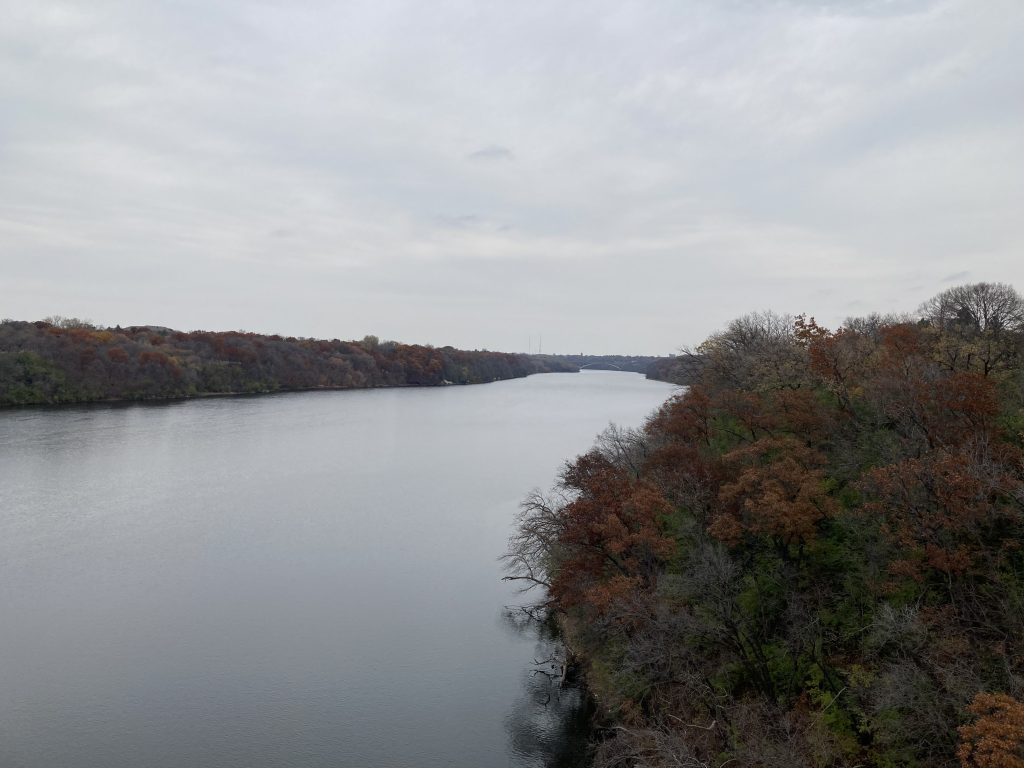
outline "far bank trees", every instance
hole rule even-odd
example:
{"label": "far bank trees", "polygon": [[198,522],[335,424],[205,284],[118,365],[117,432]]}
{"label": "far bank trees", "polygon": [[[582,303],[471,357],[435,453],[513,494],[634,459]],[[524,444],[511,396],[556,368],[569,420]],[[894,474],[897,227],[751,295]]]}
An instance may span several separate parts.
{"label": "far bank trees", "polygon": [[385,342],[369,335],[360,342],[298,338],[240,332],[181,332],[161,327],[99,328],[83,320],[55,317],[34,323],[9,320],[0,322],[0,406],[116,400],[142,400],[224,393],[250,393],[327,388],[357,388],[481,383],[555,370],[577,370],[556,360],[485,351],[472,351]]}

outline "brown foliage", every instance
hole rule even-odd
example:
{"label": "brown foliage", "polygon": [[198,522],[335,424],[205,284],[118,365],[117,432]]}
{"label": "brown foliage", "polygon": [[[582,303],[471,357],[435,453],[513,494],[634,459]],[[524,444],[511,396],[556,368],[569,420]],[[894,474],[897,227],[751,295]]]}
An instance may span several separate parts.
{"label": "brown foliage", "polygon": [[881,522],[883,532],[903,553],[890,564],[891,571],[921,580],[928,568],[947,574],[962,574],[999,555],[999,549],[1011,541],[995,534],[1000,523],[1020,521],[1020,510],[1012,495],[1022,487],[1013,470],[1016,452],[1006,446],[996,453],[985,442],[950,451],[943,450],[869,471],[860,486],[868,498],[863,509]]}
{"label": "brown foliage", "polygon": [[957,755],[963,768],[1024,768],[1024,703],[1004,694],[983,692],[977,694],[967,710],[977,718],[974,722],[958,728],[961,741]]}
{"label": "brown foliage", "polygon": [[816,392],[809,388],[781,390],[771,396],[769,407],[775,413],[778,427],[791,434],[798,435],[807,440],[818,442],[826,440],[832,430],[832,418],[820,401]]}
{"label": "brown foliage", "polygon": [[848,417],[854,415],[853,401],[862,384],[877,346],[874,340],[865,334],[846,327],[833,332],[817,325],[813,317],[808,322],[804,316],[798,316],[795,325],[795,336],[807,347],[809,371],[837,398],[840,407]]}
{"label": "brown foliage", "polygon": [[[996,384],[990,379],[975,373],[943,371],[926,358],[887,355],[880,361],[877,369],[865,386],[867,399],[889,426],[912,445],[919,443],[924,450],[960,445],[975,436],[990,432],[999,409]],[[907,341],[908,348],[916,345]]]}
{"label": "brown foliage", "polygon": [[825,456],[793,438],[761,439],[754,444],[737,449],[723,456],[724,462],[736,472],[735,480],[723,485],[718,494],[722,509],[709,528],[711,534],[730,545],[739,544],[744,534],[772,537],[783,547],[808,542],[814,538],[819,521],[835,512],[835,503],[823,488]]}
{"label": "brown foliage", "polygon": [[647,483],[639,483],[595,450],[580,457],[566,468],[563,477],[563,487],[577,494],[563,509],[564,527],[558,540],[566,555],[551,586],[552,597],[563,607],[588,606],[602,613],[616,600],[636,589],[653,587],[661,563],[673,553],[676,543],[662,531],[661,517],[671,512],[671,507],[662,495]]}
{"label": "brown foliage", "polygon": [[[482,351],[468,351],[384,342],[366,346],[359,342],[286,338],[242,332],[180,332],[146,326],[100,330],[75,319],[60,319],[60,323],[0,321],[0,406],[36,402],[69,402],[102,399],[143,399],[184,396],[217,392],[260,392],[300,389],[399,386],[429,386],[483,382],[523,376],[533,372],[563,369],[558,361],[537,361],[526,356]],[[29,352],[31,358],[17,357]]]}
{"label": "brown foliage", "polygon": [[711,399],[701,386],[689,387],[684,394],[674,397],[667,401],[646,424],[645,431],[648,435],[683,443],[692,443],[708,445],[710,441]]}
{"label": "brown foliage", "polygon": [[[565,502],[556,513],[558,540],[549,594],[568,612],[585,651],[591,652],[602,701],[614,701],[620,724],[598,750],[598,765],[856,766],[901,765],[1024,768],[1024,704],[1004,694],[1019,694],[1024,657],[1024,441],[1021,436],[1024,323],[985,303],[994,292],[983,286],[945,299],[978,299],[981,315],[967,302],[921,320],[879,315],[850,320],[834,333],[802,315],[793,322],[768,313],[741,318],[700,347],[703,367],[699,382],[664,405],[638,433],[612,432],[600,451],[579,458],[564,475]],[[978,694],[963,728],[964,707],[980,689],[1003,693]],[[533,517],[548,531],[547,516]]]}

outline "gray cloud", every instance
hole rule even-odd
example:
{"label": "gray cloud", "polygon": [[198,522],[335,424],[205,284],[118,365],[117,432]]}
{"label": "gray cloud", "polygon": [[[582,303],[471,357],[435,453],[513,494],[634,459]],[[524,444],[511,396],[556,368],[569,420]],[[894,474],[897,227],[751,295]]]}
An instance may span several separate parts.
{"label": "gray cloud", "polygon": [[542,331],[550,349],[661,352],[697,342],[736,315],[765,307],[810,314],[833,326],[855,300],[867,311],[911,309],[952,282],[978,275],[1023,286],[1024,102],[1013,97],[1024,84],[1018,41],[1024,33],[1024,6],[1007,0],[856,0],[585,2],[500,4],[484,9],[469,0],[446,3],[443,10],[410,1],[338,4],[317,0],[185,4],[163,0],[137,4],[42,1],[8,4],[0,35],[0,288],[6,316],[36,318],[55,313],[93,317],[97,322],[254,330],[334,337],[378,336],[471,347],[523,349],[528,333]]}
{"label": "gray cloud", "polygon": [[434,218],[441,227],[467,231],[502,233],[511,232],[512,228],[510,225],[488,219],[476,214],[462,214],[460,215],[440,215]]}
{"label": "gray cloud", "polygon": [[477,214],[461,214],[463,215],[447,216],[440,215],[436,217],[438,222],[441,226],[462,229],[476,229],[481,227],[483,221]]}
{"label": "gray cloud", "polygon": [[949,274],[942,278],[942,282],[946,283],[953,282],[964,282],[970,280],[971,272],[966,270],[963,270]]}
{"label": "gray cloud", "polygon": [[498,145],[488,145],[472,152],[466,157],[472,160],[493,161],[505,161],[514,159],[514,153],[508,148]]}

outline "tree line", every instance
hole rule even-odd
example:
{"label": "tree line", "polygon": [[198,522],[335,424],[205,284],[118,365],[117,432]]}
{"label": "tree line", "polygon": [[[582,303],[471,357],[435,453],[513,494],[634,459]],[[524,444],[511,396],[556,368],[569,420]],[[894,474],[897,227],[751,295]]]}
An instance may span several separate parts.
{"label": "tree line", "polygon": [[911,315],[856,318],[831,331],[810,318],[761,313],[740,318],[693,350],[692,386],[666,403],[639,430],[608,429],[590,452],[567,463],[554,490],[526,498],[506,559],[510,578],[544,590],[541,607],[558,616],[568,644],[584,661],[588,683],[610,719],[594,754],[595,766],[689,766],[789,768],[796,766],[961,766],[965,768],[1023,768],[1024,756],[1024,300],[1010,285],[983,283],[947,289]]}
{"label": "tree line", "polygon": [[321,340],[239,332],[177,331],[156,326],[103,328],[74,318],[55,317],[36,322],[0,321],[0,406],[119,400],[163,399],[226,393],[255,393],[329,388],[333,389],[482,383],[553,371],[576,371],[574,366],[524,355],[403,344],[368,336],[360,341]]}
{"label": "tree line", "polygon": [[660,364],[672,359],[658,356],[626,355],[608,355],[563,354],[559,355],[537,355],[538,358],[551,360],[590,370],[606,370],[630,372],[646,374],[649,379],[654,377],[650,374]]}

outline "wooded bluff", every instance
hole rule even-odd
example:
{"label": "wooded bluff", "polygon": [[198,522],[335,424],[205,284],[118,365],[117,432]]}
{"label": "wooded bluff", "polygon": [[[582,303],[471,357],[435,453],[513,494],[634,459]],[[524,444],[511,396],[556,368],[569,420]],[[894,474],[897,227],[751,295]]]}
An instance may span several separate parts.
{"label": "wooded bluff", "polygon": [[53,318],[49,321],[25,322],[6,320],[0,323],[0,406],[119,400],[146,400],[229,393],[254,393],[328,388],[332,389],[481,383],[553,371],[577,371],[577,367],[552,358],[541,359],[525,355],[401,344],[369,336],[360,341],[316,340],[241,332],[182,332],[160,327],[101,328],[73,319]]}
{"label": "wooded bluff", "polygon": [[595,766],[688,766],[790,768],[797,766],[961,766],[965,768],[1024,768],[1024,300],[1008,285],[982,283],[949,289],[923,305],[915,315],[858,318],[830,331],[809,318],[760,313],[738,319],[700,345],[695,383],[661,407],[640,430],[608,429],[592,451],[567,464],[553,492],[528,496],[506,558],[510,578],[543,589],[542,609],[557,617],[609,721],[594,754]]}

